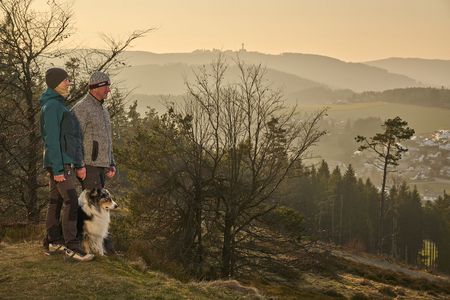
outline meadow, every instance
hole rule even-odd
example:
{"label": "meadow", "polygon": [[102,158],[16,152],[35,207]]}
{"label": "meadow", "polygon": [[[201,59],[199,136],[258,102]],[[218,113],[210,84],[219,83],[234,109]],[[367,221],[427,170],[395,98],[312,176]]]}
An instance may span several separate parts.
{"label": "meadow", "polygon": [[[417,134],[423,134],[430,133],[439,129],[450,129],[450,110],[439,108],[421,106],[404,104],[377,102],[371,102],[369,103],[332,104],[330,104],[328,113],[329,118],[345,121],[371,117],[378,117],[382,120],[398,116],[407,121],[410,127],[414,128]],[[306,112],[311,112],[323,107],[316,105],[299,105],[299,110]]]}
{"label": "meadow", "polygon": [[[430,133],[439,129],[450,129],[450,110],[439,108],[405,104],[378,102],[368,102],[364,103],[353,103],[320,105],[306,104],[298,104],[299,111],[307,113],[316,111],[324,107],[328,107],[328,118],[330,118],[344,122],[371,117],[378,117],[382,120],[399,116],[408,122],[410,127],[414,128],[417,134],[423,134]],[[143,113],[148,110],[148,107],[153,108],[160,113],[164,113],[165,109],[162,103],[166,100],[177,102],[182,101],[182,96],[137,95],[136,97],[131,97],[138,100],[138,112]]]}

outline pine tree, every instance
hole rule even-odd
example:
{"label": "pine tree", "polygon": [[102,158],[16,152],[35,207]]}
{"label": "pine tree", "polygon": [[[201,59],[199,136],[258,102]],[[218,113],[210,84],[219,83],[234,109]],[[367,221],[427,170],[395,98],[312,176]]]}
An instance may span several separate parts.
{"label": "pine tree", "polygon": [[381,254],[383,247],[383,240],[384,238],[383,227],[385,204],[387,175],[390,167],[394,167],[398,165],[398,162],[401,158],[403,153],[409,150],[399,143],[404,140],[408,140],[414,134],[414,130],[406,126],[409,124],[398,116],[393,119],[388,119],[382,126],[385,132],[379,133],[369,139],[363,136],[358,136],[354,139],[361,144],[358,150],[362,151],[369,149],[375,153],[378,159],[378,164],[377,165],[383,172],[383,176],[380,201],[378,235],[378,250]]}
{"label": "pine tree", "polygon": [[339,201],[341,198],[341,185],[342,177],[341,172],[338,166],[336,166],[332,173],[330,177],[329,184],[329,190],[330,192],[329,197],[331,208],[330,207],[331,215],[331,238],[336,244],[338,241],[338,233],[337,228],[339,228],[338,223],[339,217],[338,219],[339,214],[338,205]]}

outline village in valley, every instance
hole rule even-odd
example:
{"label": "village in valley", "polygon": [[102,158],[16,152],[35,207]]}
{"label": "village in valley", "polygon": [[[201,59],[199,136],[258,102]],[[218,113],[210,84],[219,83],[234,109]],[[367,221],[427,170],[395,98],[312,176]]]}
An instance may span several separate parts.
{"label": "village in valley", "polygon": [[[413,136],[409,141],[402,143],[409,150],[403,155],[399,165],[391,177],[394,181],[394,184],[400,184],[401,180],[407,182],[411,187],[416,186],[419,190],[422,196],[422,201],[433,201],[443,195],[446,186],[450,186],[450,129],[441,129],[428,134],[421,134]],[[359,175],[363,177],[371,177],[378,186],[378,179],[381,175],[381,170],[374,165],[367,156],[359,151],[355,151],[353,157],[357,165],[361,164],[364,166],[360,170]]]}

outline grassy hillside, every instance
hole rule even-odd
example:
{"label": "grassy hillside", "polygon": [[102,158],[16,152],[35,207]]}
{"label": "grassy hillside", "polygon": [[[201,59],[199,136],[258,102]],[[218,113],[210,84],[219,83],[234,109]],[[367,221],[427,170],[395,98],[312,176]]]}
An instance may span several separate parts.
{"label": "grassy hillside", "polygon": [[435,275],[394,264],[378,257],[347,252],[319,244],[305,252],[303,250],[296,259],[291,259],[290,268],[298,268],[301,272],[301,278],[293,278],[282,274],[290,274],[286,270],[278,269],[276,273],[267,273],[255,270],[241,279],[248,284],[244,286],[235,280],[221,281],[184,283],[157,272],[146,270],[144,263],[137,261],[128,261],[121,257],[111,257],[97,258],[91,263],[79,263],[67,260],[61,255],[46,256],[42,254],[39,244],[35,242],[24,242],[9,244],[2,242],[0,246],[0,299],[340,299],[393,299],[447,299],[450,295],[450,282],[448,277]]}
{"label": "grassy hillside", "polygon": [[92,263],[79,263],[64,259],[63,255],[44,256],[38,243],[28,243],[10,244],[0,243],[0,299],[256,299],[261,298],[256,289],[242,286],[236,281],[215,282],[207,283],[184,283],[170,278],[160,273],[143,270],[139,263],[131,263],[119,257],[96,258]]}

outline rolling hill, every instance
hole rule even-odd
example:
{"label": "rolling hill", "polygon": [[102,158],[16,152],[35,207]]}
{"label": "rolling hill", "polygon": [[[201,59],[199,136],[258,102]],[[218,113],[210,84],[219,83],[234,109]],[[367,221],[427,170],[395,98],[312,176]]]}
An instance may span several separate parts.
{"label": "rolling hill", "polygon": [[[192,82],[195,78],[194,71],[198,69],[199,65],[190,65],[179,63],[171,63],[173,64],[159,65],[156,64],[132,66],[117,70],[117,74],[113,80],[120,83],[137,94],[144,94],[151,95],[164,94],[178,95],[186,93],[186,81]],[[278,88],[283,90],[284,94],[289,94],[297,92],[301,90],[320,87],[327,88],[325,85],[287,73],[273,69],[267,67],[265,79],[270,83],[273,88]],[[239,77],[239,69],[235,66],[230,66],[225,78],[225,82],[237,82]]]}
{"label": "rolling hill", "polygon": [[415,58],[388,58],[386,59],[364,62],[368,65],[384,69],[390,72],[404,75],[413,78],[422,82],[426,85],[438,87],[444,86],[442,87],[450,88],[450,60],[427,59]]}
{"label": "rolling hill", "polygon": [[[236,52],[232,51],[222,51],[228,62],[235,60],[237,56],[246,63],[255,64],[262,64],[268,68],[291,74],[324,85],[328,86],[333,89],[350,89],[356,92],[367,91],[380,91],[388,89],[410,87],[415,86],[416,88],[424,85],[416,80],[403,75],[391,73],[384,69],[360,63],[345,62],[334,58],[319,55],[295,53],[285,53],[277,55],[273,55],[254,52],[249,52],[244,50]],[[219,55],[220,51],[197,50],[190,53],[182,53],[160,54],[148,52],[140,52],[128,51],[122,54],[122,58],[132,67],[147,65],[152,65],[169,66],[173,64],[196,65],[209,64]]]}

